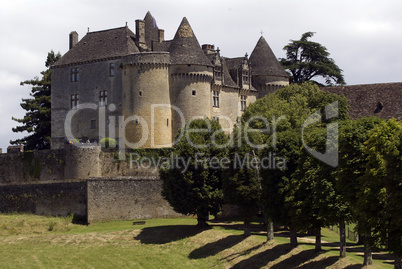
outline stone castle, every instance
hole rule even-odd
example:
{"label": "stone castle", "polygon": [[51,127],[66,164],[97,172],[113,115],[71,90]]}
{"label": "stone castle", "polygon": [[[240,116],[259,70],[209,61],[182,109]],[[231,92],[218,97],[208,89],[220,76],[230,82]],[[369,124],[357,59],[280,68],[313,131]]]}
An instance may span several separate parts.
{"label": "stone castle", "polygon": [[148,12],[143,20],[136,20],[135,35],[127,26],[119,28],[87,33],[80,41],[76,32],[70,33],[70,49],[59,61],[52,66],[52,149],[63,148],[65,143],[73,138],[94,142],[106,137],[116,138],[120,147],[145,148],[171,147],[175,136],[188,120],[198,117],[207,117],[219,121],[225,131],[230,132],[246,106],[263,96],[289,84],[288,75],[280,65],[265,39],[261,36],[250,56],[234,58],[225,58],[220,55],[220,50],[213,45],[200,45],[187,19],[183,18],[173,40],[164,40],[164,30],[159,29],[153,16]]}

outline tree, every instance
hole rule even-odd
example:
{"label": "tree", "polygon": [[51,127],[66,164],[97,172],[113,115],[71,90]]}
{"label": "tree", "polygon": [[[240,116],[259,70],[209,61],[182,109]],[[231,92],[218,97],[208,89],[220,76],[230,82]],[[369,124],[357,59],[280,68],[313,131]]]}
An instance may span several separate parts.
{"label": "tree", "polygon": [[288,71],[290,78],[290,83],[302,83],[307,81],[311,81],[315,77],[323,77],[327,85],[332,85],[334,81],[337,84],[345,84],[342,71],[335,63],[333,59],[329,57],[329,53],[325,47],[318,43],[307,40],[314,35],[314,32],[307,32],[302,35],[301,40],[291,40],[291,42],[283,48],[286,52],[286,58],[280,58],[280,64]]}
{"label": "tree", "polygon": [[[382,245],[388,246],[389,250],[395,254],[395,268],[402,268],[402,264],[401,260],[402,254],[402,156],[402,123],[394,119],[384,122],[380,122],[369,134],[368,139],[365,143],[364,151],[367,156],[367,164],[365,174],[360,178],[361,182],[361,191],[358,198],[359,214],[365,221],[364,223],[359,223],[359,229],[372,236],[371,240],[365,243],[365,247],[371,248],[374,243],[378,242]],[[367,259],[365,255],[365,264],[371,264],[371,258]]]}
{"label": "tree", "polygon": [[[345,213],[342,220],[340,218],[340,228],[343,228],[345,220],[357,222],[361,223],[358,227],[367,221],[359,217],[360,210],[357,206],[357,198],[362,185],[359,178],[363,176],[366,170],[367,159],[367,154],[364,153],[364,144],[368,137],[370,131],[382,121],[382,119],[375,117],[370,117],[368,118],[360,118],[356,120],[348,120],[343,122],[339,132],[339,165],[333,174],[336,180],[335,187],[341,198],[345,203]],[[345,257],[346,253],[345,231],[340,229],[340,234],[341,240],[340,249],[341,257]],[[371,253],[366,252],[371,250],[367,248],[365,249],[365,257],[371,256]]]}
{"label": "tree", "polygon": [[10,144],[23,144],[29,150],[41,150],[50,148],[51,124],[51,72],[50,67],[61,57],[60,53],[55,54],[52,50],[48,55],[45,64],[47,70],[41,72],[42,78],[35,77],[34,79],[21,82],[21,85],[32,85],[32,89],[30,95],[33,98],[22,99],[22,103],[19,104],[23,109],[27,111],[25,115],[22,119],[12,118],[14,121],[23,124],[12,129],[13,132],[26,132],[30,134],[21,139],[10,141]]}
{"label": "tree", "polygon": [[277,164],[285,162],[284,165],[268,167],[262,167],[261,172],[262,196],[261,200],[264,205],[268,217],[275,223],[285,225],[290,227],[291,235],[291,243],[294,247],[297,243],[296,231],[297,225],[290,217],[290,212],[286,206],[285,198],[289,189],[288,187],[293,174],[297,168],[297,162],[301,153],[302,141],[301,130],[304,123],[312,114],[319,110],[324,115],[325,107],[334,102],[338,102],[338,119],[348,119],[348,107],[346,98],[320,90],[317,86],[310,83],[305,83],[300,85],[294,84],[279,90],[258,100],[247,108],[242,117],[242,122],[246,122],[250,129],[254,130],[248,139],[254,144],[264,147],[257,152],[260,159],[270,159]]}
{"label": "tree", "polygon": [[242,146],[238,147],[231,147],[228,154],[230,161],[229,169],[225,169],[223,176],[223,186],[225,203],[238,206],[240,215],[243,217],[244,223],[244,236],[250,236],[250,225],[252,217],[258,214],[259,210],[261,210],[260,198],[261,192],[261,186],[259,180],[259,168],[252,148],[245,142],[244,137],[241,132],[244,131],[243,125],[239,126],[236,126],[232,134],[234,145],[239,145],[239,139]]}
{"label": "tree", "polygon": [[226,149],[228,138],[224,133],[219,123],[206,118],[192,120],[187,123],[184,130],[180,131],[179,134],[183,131],[183,135],[173,148],[173,156],[168,163],[164,163],[160,170],[160,176],[162,180],[162,194],[176,212],[184,214],[197,214],[198,226],[207,226],[208,214],[216,215],[219,211],[223,202],[222,177],[222,167],[229,162]]}

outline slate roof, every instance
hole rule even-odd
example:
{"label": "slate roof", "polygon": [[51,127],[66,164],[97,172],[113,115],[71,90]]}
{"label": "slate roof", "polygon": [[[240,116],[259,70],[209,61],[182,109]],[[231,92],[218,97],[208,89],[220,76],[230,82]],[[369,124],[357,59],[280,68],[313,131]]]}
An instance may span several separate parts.
{"label": "slate roof", "polygon": [[107,30],[87,33],[77,44],[61,57],[61,59],[54,64],[53,67],[89,62],[111,58],[121,57],[130,54],[139,52],[139,51],[135,43],[135,34],[127,27],[123,27]]}
{"label": "slate roof", "polygon": [[187,19],[184,17],[176,33],[174,38],[171,42],[169,50],[172,64],[190,64],[211,66],[213,65],[211,63],[205,55],[200,46]]}
{"label": "slate roof", "polygon": [[261,36],[249,58],[251,63],[252,75],[265,75],[285,77],[289,77],[285,70],[282,68],[267,42],[264,37]]}
{"label": "slate roof", "polygon": [[155,19],[151,14],[149,10],[144,18],[145,26],[145,42],[148,48],[151,48],[152,42],[153,41],[158,41],[158,34],[159,30]]}
{"label": "slate roof", "polygon": [[225,58],[221,58],[223,75],[223,85],[226,86],[231,87],[238,88],[238,87],[237,83],[233,80],[229,72],[229,69]]}
{"label": "slate roof", "polygon": [[353,118],[358,118],[366,116],[376,116],[387,119],[391,118],[395,118],[402,121],[402,82],[397,83],[392,83],[370,84],[363,85],[341,86],[322,87],[323,90],[337,94],[343,94],[348,100],[350,107],[349,115]]}

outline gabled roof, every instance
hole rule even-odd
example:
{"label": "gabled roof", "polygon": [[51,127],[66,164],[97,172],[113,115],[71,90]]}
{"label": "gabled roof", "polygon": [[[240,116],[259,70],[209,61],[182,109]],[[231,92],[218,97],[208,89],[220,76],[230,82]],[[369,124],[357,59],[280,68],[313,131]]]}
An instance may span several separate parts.
{"label": "gabled roof", "polygon": [[195,36],[191,27],[186,18],[184,17],[176,33],[174,38],[171,42],[169,50],[171,57],[171,64],[190,64],[201,65],[212,66],[211,62],[207,58],[201,48],[198,41]]}
{"label": "gabled roof", "polygon": [[54,64],[53,67],[89,62],[94,61],[111,58],[121,57],[130,54],[139,52],[139,51],[135,43],[135,34],[127,27],[122,27],[113,29],[87,33],[77,44],[61,57],[61,59]]}
{"label": "gabled roof", "polygon": [[363,85],[341,86],[322,87],[323,90],[333,93],[341,95],[343,94],[348,100],[350,106],[349,115],[353,118],[358,118],[366,116],[376,116],[387,119],[394,118],[402,121],[402,82],[397,83],[392,83],[370,84]]}
{"label": "gabled roof", "polygon": [[250,56],[250,60],[251,64],[252,72],[253,75],[265,75],[274,76],[289,77],[285,70],[282,67],[275,56],[267,42],[264,37],[261,36],[256,45],[253,51]]}

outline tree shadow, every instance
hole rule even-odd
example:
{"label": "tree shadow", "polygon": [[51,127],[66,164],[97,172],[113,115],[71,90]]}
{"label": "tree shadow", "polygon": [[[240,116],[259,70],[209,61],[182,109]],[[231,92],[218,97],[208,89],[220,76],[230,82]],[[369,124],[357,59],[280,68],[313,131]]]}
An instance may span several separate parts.
{"label": "tree shadow", "polygon": [[291,250],[290,244],[282,244],[280,245],[276,245],[276,246],[272,248],[257,254],[245,260],[243,260],[238,263],[231,268],[236,269],[242,269],[240,268],[255,269],[260,268],[266,266],[268,263],[277,259],[281,256],[287,253]]}
{"label": "tree shadow", "polygon": [[[271,267],[273,269],[281,269],[294,268],[310,260],[315,258],[321,254],[326,251],[316,252],[314,251],[316,250],[311,249],[309,250],[302,251],[295,255],[293,255],[286,259],[276,264]],[[321,267],[316,267],[319,268],[323,268]]]}
{"label": "tree shadow", "polygon": [[336,263],[339,259],[339,257],[335,256],[330,256],[332,257],[327,257],[327,258],[316,261],[312,261],[297,268],[309,269],[308,268],[312,269],[317,268],[326,268]]}
{"label": "tree shadow", "polygon": [[246,238],[242,235],[230,235],[215,242],[209,243],[199,248],[194,250],[189,254],[189,258],[194,259],[198,259],[205,258],[211,256],[213,256],[222,251],[230,248],[244,240]]}
{"label": "tree shadow", "polygon": [[193,236],[206,230],[211,228],[209,227],[203,228],[193,225],[172,225],[168,226],[147,227],[142,229],[139,235],[133,238],[136,240],[140,240],[142,244],[165,244],[173,241],[177,241],[185,238]]}
{"label": "tree shadow", "polygon": [[364,266],[360,264],[353,264],[355,265],[350,265],[344,268],[345,269],[360,269]]}

